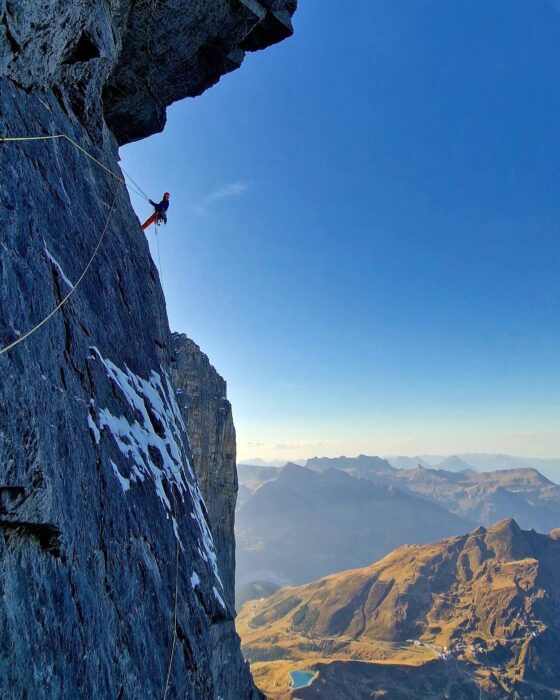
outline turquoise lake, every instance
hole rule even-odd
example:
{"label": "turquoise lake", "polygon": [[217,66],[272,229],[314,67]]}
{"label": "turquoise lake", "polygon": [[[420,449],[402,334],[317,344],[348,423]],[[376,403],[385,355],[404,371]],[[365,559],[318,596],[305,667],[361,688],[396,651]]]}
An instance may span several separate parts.
{"label": "turquoise lake", "polygon": [[315,677],[314,673],[302,671],[294,671],[290,673],[292,681],[293,689],[298,689],[306,687],[310,685],[313,681]]}

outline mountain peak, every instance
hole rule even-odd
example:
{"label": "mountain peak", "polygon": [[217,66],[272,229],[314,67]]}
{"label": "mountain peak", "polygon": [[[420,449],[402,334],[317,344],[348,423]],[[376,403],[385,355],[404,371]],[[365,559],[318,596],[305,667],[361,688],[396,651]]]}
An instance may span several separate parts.
{"label": "mountain peak", "polygon": [[[560,688],[560,672],[555,661],[555,640],[560,634],[560,623],[556,611],[560,606],[560,546],[551,537],[520,529],[514,519],[506,518],[486,529],[479,528],[466,537],[448,538],[432,544],[399,548],[369,567],[345,571],[304,586],[280,590],[271,600],[259,602],[251,612],[251,626],[247,625],[242,611],[239,627],[243,643],[259,660],[273,637],[279,658],[296,658],[302,665],[309,656],[309,638],[316,640],[315,651],[322,641],[337,639],[337,660],[343,673],[358,673],[362,697],[374,695],[376,667],[390,673],[393,689],[401,681],[410,658],[420,665],[424,685],[430,685],[430,669],[440,662],[443,676],[456,672],[460,679],[464,674],[458,668],[465,664],[474,683],[490,683],[490,697],[503,697],[503,692],[520,673],[525,683],[538,682],[533,697],[550,697],[541,688]],[[332,678],[334,685],[325,687],[325,697],[350,697],[339,692],[338,679]],[[425,697],[445,697],[444,685],[437,685]],[[523,551],[503,544],[513,539],[523,541]],[[355,667],[370,654],[362,672]],[[475,697],[469,693],[451,695],[458,698]],[[372,669],[369,682],[365,682],[366,668]],[[490,666],[494,670],[493,682],[486,672]]]}
{"label": "mountain peak", "polygon": [[437,464],[437,469],[442,470],[453,472],[477,472],[472,466],[456,455],[453,455],[449,457]]}
{"label": "mountain peak", "polygon": [[521,528],[520,528],[515,519],[509,517],[501,520],[497,522],[493,525],[488,528],[488,532],[515,532],[516,534],[522,532]]}
{"label": "mountain peak", "polygon": [[280,475],[299,476],[303,477],[309,475],[313,473],[310,469],[293,462],[287,462],[280,470]]}

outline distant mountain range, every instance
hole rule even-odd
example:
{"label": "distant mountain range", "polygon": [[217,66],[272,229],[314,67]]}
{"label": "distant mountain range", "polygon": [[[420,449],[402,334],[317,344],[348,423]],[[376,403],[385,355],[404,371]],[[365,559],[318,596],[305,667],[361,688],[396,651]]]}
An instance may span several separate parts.
{"label": "distant mountain range", "polygon": [[290,670],[306,669],[319,674],[310,686],[297,691],[297,697],[349,700],[371,697],[408,700],[415,698],[451,698],[461,700],[484,698],[560,698],[560,667],[557,662],[557,650],[560,646],[560,530],[547,535],[523,530],[509,518],[486,529],[481,527],[466,535],[448,538],[431,545],[401,547],[371,566],[330,576],[303,586],[282,589],[267,600],[247,602],[237,622],[245,656],[251,661],[254,677],[265,692],[274,691],[274,697],[292,697],[286,683]]}
{"label": "distant mountain range", "polygon": [[447,457],[420,456],[414,457],[389,457],[386,461],[395,468],[400,469],[412,469],[420,466],[424,468],[431,469],[435,468],[453,472],[472,471],[476,471],[476,468],[459,456],[454,455]]}
{"label": "distant mountain range", "polygon": [[[560,484],[560,458],[552,459],[513,456],[502,454],[474,453],[466,453],[450,456],[437,455],[403,456],[389,456],[384,458],[390,465],[398,469],[410,469],[419,466],[430,469],[435,469],[443,468],[449,471],[468,469],[476,471],[490,471],[529,468],[536,469],[548,478],[555,482]],[[269,462],[259,458],[252,460],[247,460],[248,464],[259,466],[281,467],[285,465],[286,461],[276,460]],[[314,458],[310,459],[292,460],[292,462],[305,466],[310,462],[323,458]],[[452,467],[452,460],[460,460],[462,464],[458,463],[458,470]],[[344,459],[363,459],[363,455],[357,458],[341,458]],[[365,459],[380,459],[376,458],[365,457]],[[447,466],[443,463],[447,461]]]}
{"label": "distant mountain range", "polygon": [[[390,485],[378,484],[370,479],[359,478],[343,471],[334,469],[316,471],[289,463],[270,478],[272,472],[260,473],[265,480],[239,508],[236,515],[237,565],[237,586],[256,580],[265,580],[280,584],[303,583],[333,572],[364,565],[405,543],[425,543],[449,535],[467,532],[472,524],[435,503],[406,493]],[[239,468],[241,484],[251,483],[253,487],[260,472]],[[380,460],[378,466],[381,473],[394,473],[394,469]],[[369,463],[358,467],[377,473]]]}
{"label": "distant mountain range", "polygon": [[[524,528],[532,528],[545,533],[560,526],[560,488],[534,469],[530,468],[483,472],[475,472],[459,457],[447,458],[442,464],[451,466],[452,470],[418,467],[411,469],[397,469],[384,460],[377,458],[366,458],[362,456],[354,459],[319,459],[322,469],[328,468],[328,464],[357,476],[395,487],[412,495],[427,499],[474,523],[486,526],[503,518],[512,517]],[[464,465],[466,469],[458,469]]]}
{"label": "distant mountain range", "polygon": [[[364,565],[404,544],[421,544],[447,536],[465,533],[477,525],[486,526],[503,518],[512,517],[524,528],[546,533],[560,526],[560,488],[534,469],[515,469],[489,472],[455,471],[417,467],[413,469],[397,469],[382,458],[361,456],[357,458],[313,458],[303,467],[291,463],[282,468],[240,465],[238,469],[240,488],[236,518],[237,562],[237,586],[257,580],[283,585],[304,583],[328,574]],[[452,459],[452,466],[460,466],[458,459]]]}
{"label": "distant mountain range", "polygon": [[[445,469],[449,471],[457,471],[465,468],[476,471],[489,471],[531,468],[539,471],[554,482],[560,482],[560,459],[547,459],[527,457],[521,457],[502,454],[472,453],[465,453],[448,457],[433,455],[424,455],[413,457],[386,457],[387,461],[394,467],[408,469],[420,466],[427,468]],[[457,460],[458,469],[453,469],[449,463],[453,460]]]}
{"label": "distant mountain range", "polygon": [[383,482],[389,482],[408,493],[428,499],[477,524],[486,525],[506,517],[514,517],[522,527],[546,533],[560,525],[560,487],[554,484],[534,469],[517,469],[488,472],[453,472],[419,467],[418,469],[396,471],[389,480],[384,477]]}
{"label": "distant mountain range", "polygon": [[317,457],[307,460],[304,466],[308,469],[321,472],[331,469],[336,469],[344,471],[354,471],[365,474],[392,473],[397,470],[386,460],[375,456],[358,455],[360,456],[353,458],[344,457],[332,458],[319,458]]}

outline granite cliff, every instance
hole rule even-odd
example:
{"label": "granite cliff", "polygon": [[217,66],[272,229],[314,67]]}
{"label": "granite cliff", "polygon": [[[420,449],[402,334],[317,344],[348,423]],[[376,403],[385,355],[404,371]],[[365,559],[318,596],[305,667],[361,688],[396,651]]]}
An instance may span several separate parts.
{"label": "granite cliff", "polygon": [[[13,350],[0,356],[0,693],[1,697],[222,698],[253,697],[255,692],[242,668],[217,668],[216,629],[221,629],[222,647],[236,649],[226,544],[220,541],[209,515],[216,505],[202,499],[184,421],[171,383],[173,346],[158,276],[124,187],[108,171],[118,175],[118,145],[163,129],[166,105],[185,96],[198,94],[241,63],[244,51],[262,48],[289,35],[295,2],[242,0],[144,2],[88,0],[71,3],[54,0],[18,2],[0,1],[0,135],[9,136],[66,135],[97,158],[103,169],[66,140],[0,144],[0,206],[3,220],[0,251],[0,347],[17,340],[55,308],[80,280],[80,284],[53,318]],[[99,243],[91,268],[81,277]]]}

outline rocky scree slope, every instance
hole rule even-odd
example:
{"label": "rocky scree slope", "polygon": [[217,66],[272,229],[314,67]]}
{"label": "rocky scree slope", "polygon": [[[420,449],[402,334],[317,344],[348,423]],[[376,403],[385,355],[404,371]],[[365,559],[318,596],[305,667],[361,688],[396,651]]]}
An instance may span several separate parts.
{"label": "rocky scree slope", "polygon": [[[209,518],[193,469],[187,434],[171,383],[172,344],[161,287],[126,191],[116,180],[64,140],[18,144],[0,144],[0,206],[3,217],[0,252],[0,345],[7,345],[47,315],[78,280],[104,229],[105,237],[93,265],[70,300],[48,324],[0,360],[0,694],[4,697],[162,697],[167,684],[167,698],[216,698],[211,626],[233,620],[234,614],[209,527]],[[73,3],[49,0],[23,3],[0,2],[0,135],[66,134],[116,171],[117,145],[162,129],[166,104],[212,85],[222,73],[240,64],[244,50],[263,47],[289,34],[294,3],[254,1],[144,2],[85,0]],[[135,102],[133,86],[142,84],[151,95]],[[156,90],[155,75],[166,94]]]}

